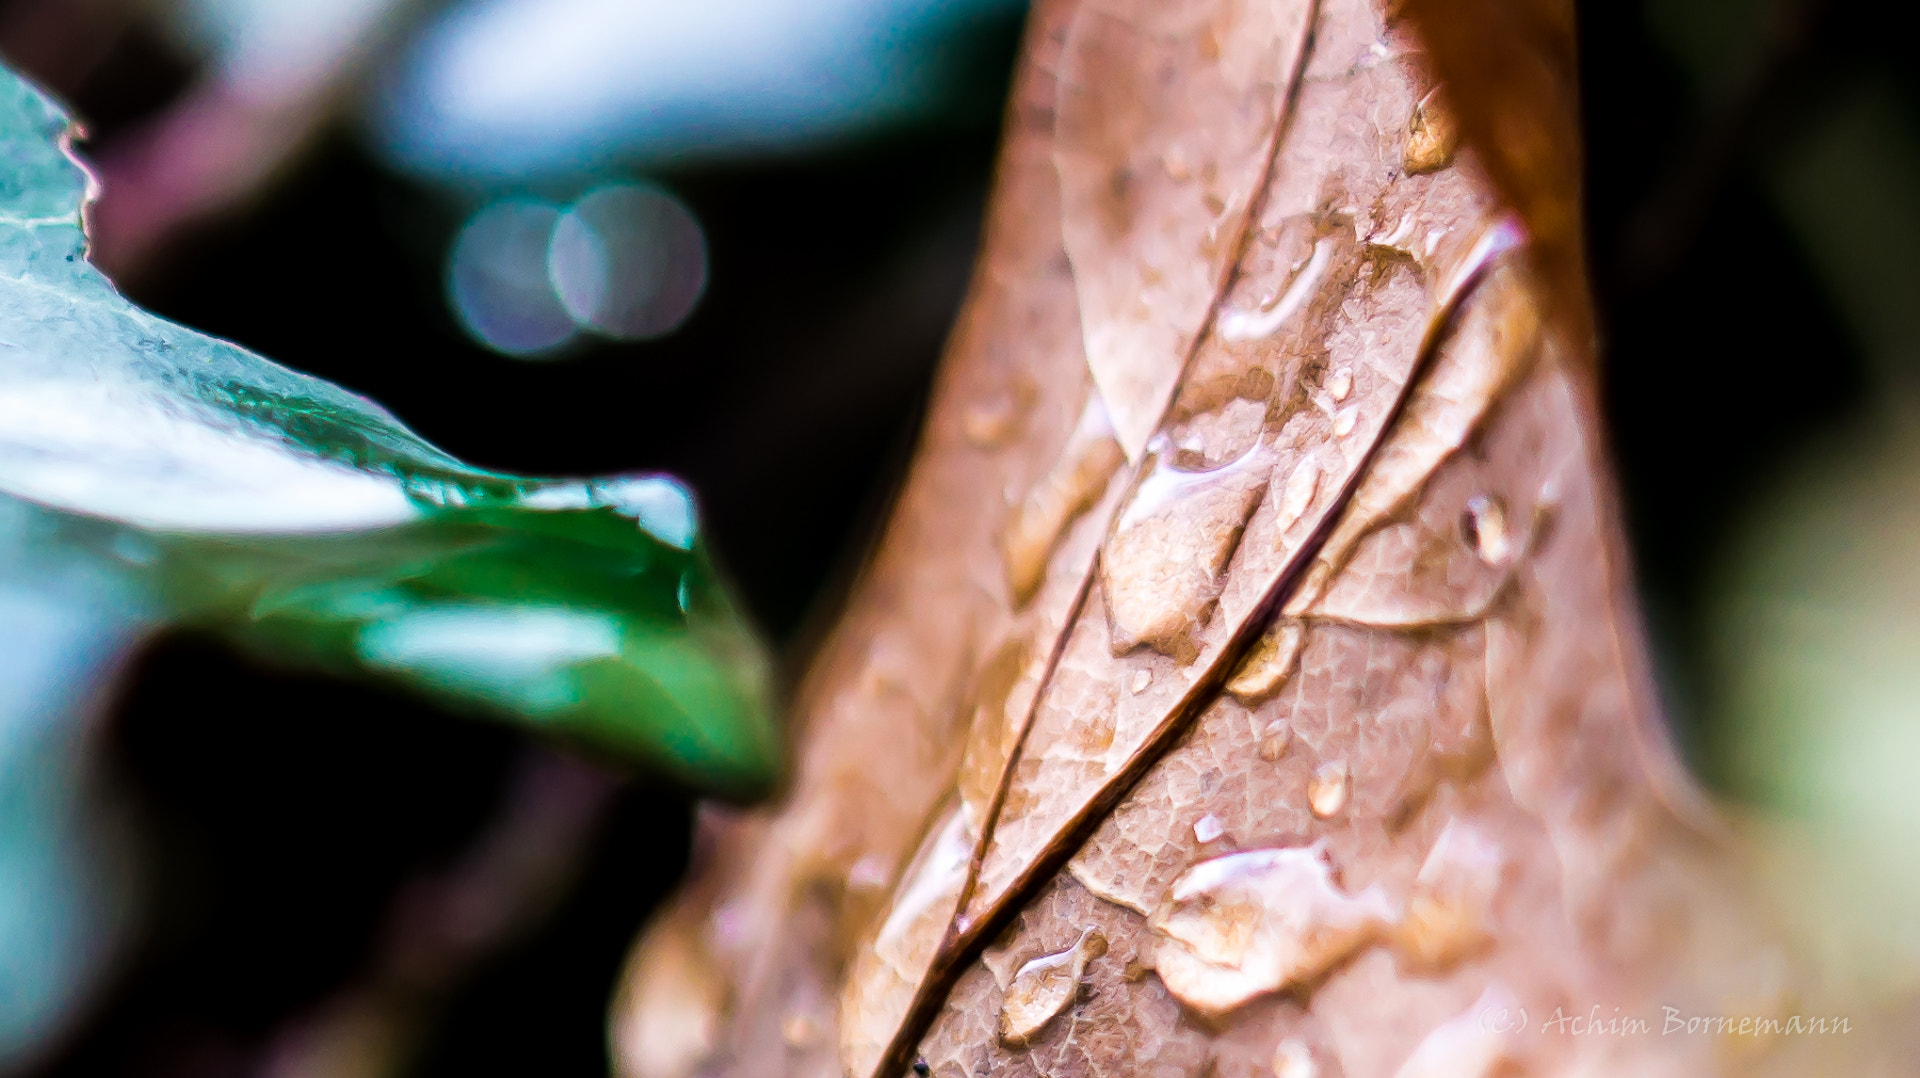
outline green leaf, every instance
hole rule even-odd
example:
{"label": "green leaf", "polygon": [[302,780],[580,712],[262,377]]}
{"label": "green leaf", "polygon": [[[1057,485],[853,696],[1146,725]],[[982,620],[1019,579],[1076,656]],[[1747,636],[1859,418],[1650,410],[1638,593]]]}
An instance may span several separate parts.
{"label": "green leaf", "polygon": [[89,179],[65,150],[69,121],[55,105],[19,78],[0,72],[0,493],[51,511],[53,542],[123,578],[159,624],[209,628],[266,657],[399,684],[451,705],[546,728],[654,763],[703,788],[748,795],[772,781],[777,753],[764,653],[716,578],[687,490],[663,475],[580,480],[533,479],[472,468],[428,444],[371,401],[138,309],[86,260],[81,214]]}

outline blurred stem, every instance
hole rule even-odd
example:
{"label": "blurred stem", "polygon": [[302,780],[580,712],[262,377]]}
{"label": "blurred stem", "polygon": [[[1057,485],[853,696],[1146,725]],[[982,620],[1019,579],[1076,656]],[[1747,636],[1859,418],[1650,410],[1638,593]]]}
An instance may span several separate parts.
{"label": "blurred stem", "polygon": [[257,1071],[260,1078],[387,1078],[404,1073],[445,1001],[482,963],[543,922],[565,896],[590,855],[593,842],[620,789],[620,780],[599,767],[550,749],[529,748],[510,781],[498,815],[453,865],[420,875],[402,887],[388,915],[384,931],[359,979],[280,1029],[264,1049]]}
{"label": "blurred stem", "polygon": [[331,32],[294,41],[275,40],[273,49],[241,48],[210,63],[200,78],[160,115],[98,147],[93,154],[102,194],[90,212],[90,260],[118,282],[137,277],[169,241],[186,229],[243,205],[286,171],[341,108],[353,100],[365,77],[433,4],[428,0],[388,0],[361,4]]}

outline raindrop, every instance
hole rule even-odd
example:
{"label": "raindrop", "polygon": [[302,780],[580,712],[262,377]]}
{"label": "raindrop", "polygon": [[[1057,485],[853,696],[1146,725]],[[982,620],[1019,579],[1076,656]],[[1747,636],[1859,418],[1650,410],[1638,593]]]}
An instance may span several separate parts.
{"label": "raindrop", "polygon": [[1260,758],[1269,763],[1277,761],[1284,757],[1291,747],[1294,735],[1292,727],[1282,720],[1274,720],[1265,727],[1259,747],[1257,751]]}
{"label": "raindrop", "polygon": [[[951,909],[965,882],[974,839],[968,834],[965,813],[956,808],[950,809],[944,822],[916,856],[894,894],[893,905],[875,940],[874,948],[884,959],[932,953],[949,918],[944,911]],[[895,963],[902,967],[920,964],[909,960]]]}
{"label": "raindrop", "polygon": [[1159,940],[1153,961],[1163,983],[1176,998],[1207,1017],[1218,1018],[1257,996],[1313,980],[1360,947],[1369,944],[1393,919],[1386,896],[1375,887],[1357,895],[1349,895],[1335,883],[1323,846],[1260,849],[1217,857],[1194,865],[1176,881],[1149,925]]}
{"label": "raindrop", "polygon": [[1394,928],[1394,938],[1404,958],[1419,969],[1434,970],[1446,969],[1490,941],[1494,906],[1505,877],[1506,858],[1497,843],[1480,829],[1458,818],[1449,821],[1423,862],[1400,923]]}
{"label": "raindrop", "polygon": [[655,475],[611,481],[606,484],[610,504],[637,521],[644,529],[663,542],[683,550],[691,549],[697,536],[698,519],[691,492],[672,477]]}
{"label": "raindrop", "polygon": [[1125,459],[1098,394],[1090,397],[1072,435],[1055,464],[1027,495],[1009,523],[1000,541],[1010,590],[1016,609],[1030,601],[1044,579],[1047,563],[1055,547],[1073,521],[1097,504],[1112,476]]}
{"label": "raindrop", "polygon": [[1218,817],[1212,814],[1207,814],[1194,824],[1193,831],[1196,840],[1203,844],[1214,842],[1224,834],[1224,826]]}
{"label": "raindrop", "polygon": [[1272,1062],[1273,1078],[1318,1078],[1319,1069],[1308,1046],[1298,1038],[1288,1038],[1276,1046]]}
{"label": "raindrop", "polygon": [[819,1025],[809,1016],[802,1014],[794,1014],[788,1016],[782,1023],[782,1037],[789,1046],[802,1049],[812,1046],[819,1038]]}
{"label": "raindrop", "polygon": [[574,336],[575,323],[555,292],[548,273],[548,250],[561,214],[555,206],[516,199],[493,203],[475,214],[462,228],[450,252],[446,284],[450,305],[468,333],[487,348],[514,357],[537,358],[550,354]]}
{"label": "raindrop", "polygon": [[1153,444],[1154,457],[1121,514],[1101,554],[1100,573],[1107,606],[1113,653],[1119,655],[1143,644],[1186,664],[1198,656],[1193,631],[1206,624],[1244,525],[1265,493],[1271,464],[1259,442],[1237,459],[1209,471],[1185,471],[1164,459],[1165,441]]}
{"label": "raindrop", "polygon": [[665,475],[638,475],[583,482],[560,483],[532,490],[521,497],[521,505],[548,510],[577,510],[609,508],[637,523],[656,539],[683,550],[691,550],[698,536],[699,520],[691,492],[677,480]]}
{"label": "raindrop", "polygon": [[1344,438],[1353,431],[1357,422],[1357,409],[1349,408],[1339,412],[1334,418],[1332,425],[1332,431],[1335,437]]}
{"label": "raindrop", "polygon": [[1350,394],[1352,387],[1352,376],[1350,372],[1344,369],[1334,373],[1329,379],[1327,385],[1327,391],[1335,402],[1344,402]]}
{"label": "raindrop", "polygon": [[1321,469],[1311,457],[1301,461],[1289,475],[1276,506],[1274,529],[1275,535],[1284,535],[1305,514],[1317,492]]}
{"label": "raindrop", "polygon": [[1378,246],[1401,248],[1413,235],[1417,227],[1415,214],[1406,214],[1398,219],[1391,231],[1377,239],[1368,240]]}
{"label": "raindrop", "polygon": [[1243,705],[1252,706],[1267,698],[1283,685],[1297,655],[1303,638],[1303,629],[1299,623],[1291,620],[1278,622],[1267,629],[1228,683],[1227,688]]}
{"label": "raindrop", "polygon": [[1012,1046],[1025,1046],[1079,995],[1081,981],[1089,961],[1106,953],[1107,941],[1092,928],[1086,928],[1072,947],[1060,952],[1035,958],[1022,965],[1008,986],[1001,1010],[1001,1038]]}
{"label": "raindrop", "polygon": [[1228,342],[1246,341],[1264,338],[1276,332],[1312,298],[1334,252],[1334,243],[1329,239],[1322,239],[1315,245],[1310,261],[1296,272],[1286,291],[1272,307],[1253,311],[1231,310],[1222,312],[1219,323],[1219,337]]}
{"label": "raindrop", "polygon": [[981,449],[995,449],[1005,444],[1020,430],[1028,410],[1033,406],[1038,391],[1031,382],[1022,378],[1006,389],[974,402],[963,412],[961,420],[962,431],[970,444]]}
{"label": "raindrop", "polygon": [[1503,507],[1499,500],[1486,496],[1475,496],[1469,499],[1462,523],[1463,531],[1483,562],[1494,567],[1504,565],[1512,554],[1512,537],[1507,528]]}
{"label": "raindrop", "polygon": [[565,310],[579,325],[617,339],[644,340],[671,333],[692,313],[707,285],[708,262],[704,236],[692,212],[671,194],[652,186],[626,184],[598,188],[575,203],[555,224],[546,260],[553,288]]}
{"label": "raindrop", "polygon": [[1144,691],[1152,682],[1152,672],[1147,669],[1141,669],[1133,675],[1130,685],[1130,692],[1136,695]]}
{"label": "raindrop", "polygon": [[1457,125],[1450,110],[1439,100],[1439,91],[1432,90],[1416,105],[1409,123],[1403,153],[1403,164],[1409,173],[1417,174],[1441,169],[1451,163],[1458,143]]}
{"label": "raindrop", "polygon": [[872,892],[882,890],[890,881],[890,872],[886,858],[873,854],[869,854],[856,859],[849,869],[847,886],[850,890]]}
{"label": "raindrop", "polygon": [[1308,788],[1308,799],[1310,807],[1315,816],[1324,819],[1337,815],[1347,804],[1351,782],[1349,769],[1343,761],[1331,761],[1318,766],[1310,777]]}

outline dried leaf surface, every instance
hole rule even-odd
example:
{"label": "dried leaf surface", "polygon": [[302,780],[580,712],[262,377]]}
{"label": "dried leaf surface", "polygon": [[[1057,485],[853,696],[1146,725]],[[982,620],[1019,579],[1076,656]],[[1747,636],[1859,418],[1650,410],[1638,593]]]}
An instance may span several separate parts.
{"label": "dried leaf surface", "polygon": [[[995,923],[1001,904],[1056,868],[1063,837],[1085,826],[1137,775],[1140,760],[1194,716],[1247,647],[1249,622],[1298,571],[1328,512],[1344,505],[1451,305],[1497,252],[1504,227],[1461,175],[1407,176],[1398,168],[1402,143],[1419,91],[1406,64],[1395,83],[1370,49],[1353,68],[1307,72],[1265,204],[1261,241],[1252,247],[1225,302],[1258,310],[1265,297],[1295,296],[1293,311],[1263,336],[1228,342],[1224,328],[1202,342],[1192,371],[1101,551],[1100,585],[1070,632],[1058,670],[1039,704],[1023,751],[1014,761],[953,948],[964,949],[976,927]],[[1474,378],[1485,366],[1471,361],[1441,366],[1470,372],[1426,387],[1355,498],[1355,506],[1327,548],[1342,551],[1379,514],[1392,510],[1450,434],[1457,440],[1495,375]],[[1246,391],[1267,387],[1259,428],[1232,422]],[[1276,255],[1290,236],[1304,254],[1291,260]],[[1301,199],[1303,176],[1317,193],[1311,204]],[[1374,122],[1371,140],[1355,135]]]}
{"label": "dried leaf surface", "polygon": [[[1596,434],[1586,341],[1553,306],[1577,300],[1528,232],[1553,223],[1488,169],[1480,119],[1458,117],[1414,29],[1364,0],[1126,5],[1116,0],[1058,0],[1035,8],[979,281],[955,339],[915,472],[878,558],[807,685],[802,763],[790,798],[719,845],[708,936],[736,931],[728,1032],[703,1073],[898,1075],[1347,1075],[1545,1073],[1712,1073],[1721,1061],[1707,1040],[1530,1038],[1481,1023],[1488,1009],[1725,1008],[1741,987],[1716,973],[1771,955],[1732,896],[1739,885],[1666,740],[1653,702]],[[773,1033],[800,1016],[834,1034],[837,1052]],[[1245,236],[1217,249],[1201,242],[1222,221]],[[1193,201],[1201,180],[1221,183],[1217,210]]]}
{"label": "dried leaf surface", "polygon": [[[1031,597],[1016,596],[1006,551],[1025,502],[1079,453],[1074,436],[1095,395],[1085,360],[1072,273],[1062,246],[1052,148],[1055,71],[1070,9],[1055,5],[1037,18],[1008,109],[1006,139],[985,235],[993,256],[983,259],[947,352],[918,455],[877,555],[850,598],[846,613],[816,659],[794,705],[797,751],[792,787],[778,805],[748,814],[708,812],[702,818],[698,885],[678,899],[693,915],[667,912],[635,949],[631,978],[641,978],[653,936],[693,930],[730,987],[718,1003],[723,1032],[703,1067],[744,1074],[838,1074],[842,1033],[837,1015],[841,979],[863,933],[878,931],[890,896],[952,787],[960,748],[978,740],[985,794],[960,780],[962,800],[978,820],[999,779],[993,746],[1010,745],[1002,730],[1032,693],[1099,541],[1103,509],[1060,514]],[[1108,508],[1124,484],[1113,483]]]}
{"label": "dried leaf surface", "polygon": [[1059,63],[1056,128],[1052,152],[1059,176],[1064,246],[1072,261],[1090,367],[1129,459],[1137,460],[1159,422],[1239,250],[1253,201],[1260,191],[1311,21],[1313,0],[1210,0],[1173,4],[1150,0],[1089,0],[1072,13]]}

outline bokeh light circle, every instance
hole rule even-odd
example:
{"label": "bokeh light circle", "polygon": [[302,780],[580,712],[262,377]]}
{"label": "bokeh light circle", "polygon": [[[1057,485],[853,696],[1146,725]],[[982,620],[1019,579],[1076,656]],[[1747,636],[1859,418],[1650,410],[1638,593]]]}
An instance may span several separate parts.
{"label": "bokeh light circle", "polygon": [[576,333],[574,320],[556,296],[547,271],[547,255],[561,211],[552,205],[526,200],[507,200],[487,206],[465,224],[450,252],[447,280],[449,301],[464,327],[478,341],[497,352],[532,359],[555,351]]}
{"label": "bokeh light circle", "polygon": [[690,210],[670,193],[650,185],[624,184],[601,187],[577,201],[554,225],[547,261],[552,287],[565,311],[581,326],[620,340],[644,340],[669,334],[691,315],[705,290],[708,273],[706,243],[698,222]]}

